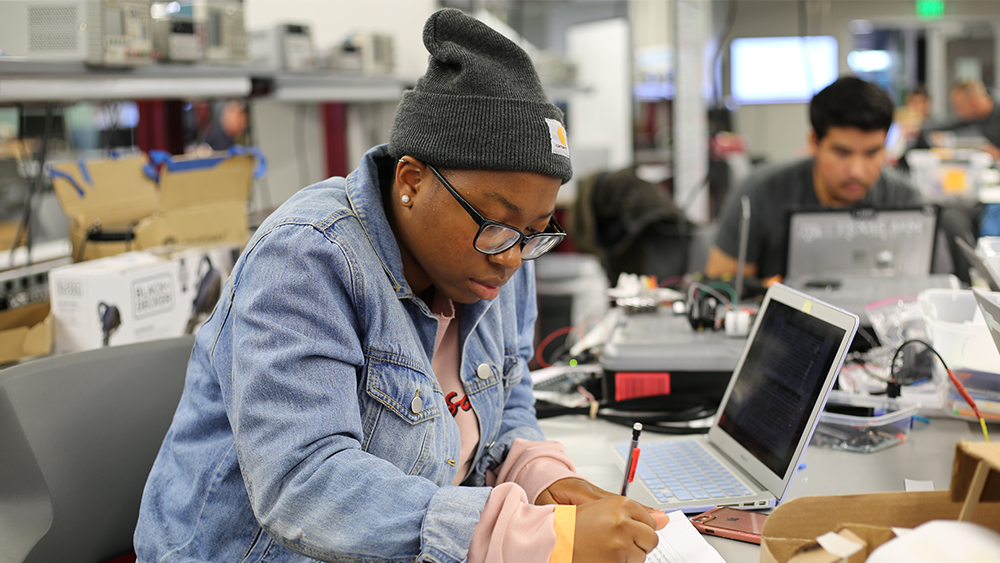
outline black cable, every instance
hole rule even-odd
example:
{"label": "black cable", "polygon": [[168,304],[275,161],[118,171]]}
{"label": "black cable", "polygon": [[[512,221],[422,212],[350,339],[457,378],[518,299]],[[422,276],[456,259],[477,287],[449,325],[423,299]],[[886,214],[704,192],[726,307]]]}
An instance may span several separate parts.
{"label": "black cable", "polygon": [[942,365],[946,372],[950,371],[941,355],[928,343],[921,339],[911,339],[903,342],[896,350],[890,364],[890,381],[895,381],[895,374],[896,362],[901,351],[907,344],[918,343],[922,344],[935,355]]}
{"label": "black cable", "polygon": [[[655,433],[685,435],[706,433],[709,427],[675,426],[679,424],[704,419],[714,415],[717,409],[715,405],[706,403],[682,411],[646,412],[642,413],[636,412],[619,411],[606,407],[597,410],[595,417],[612,423],[630,427],[637,421],[643,422],[643,430]],[[564,415],[590,415],[591,410],[590,406],[578,407],[566,407],[540,400],[536,404],[536,416],[539,420]]]}
{"label": "black cable", "polygon": [[806,0],[799,0],[798,7],[799,33],[800,43],[803,60],[803,68],[805,75],[807,89],[810,97],[812,96],[815,91],[811,69],[811,63],[808,48],[808,17]]}
{"label": "black cable", "polygon": [[797,7],[798,25],[798,35],[802,37],[806,36],[808,32],[808,21],[807,8],[806,4],[807,0],[799,0]]}
{"label": "black cable", "polygon": [[307,158],[304,135],[305,135],[305,126],[306,108],[304,104],[300,103],[296,105],[296,118],[295,122],[297,131],[294,133],[300,179],[299,183],[301,188],[309,185],[309,164]]}
{"label": "black cable", "polygon": [[863,327],[859,326],[856,333],[861,335],[869,344],[872,349],[878,347],[878,344],[874,337],[865,329]]}
{"label": "black cable", "polygon": [[910,385],[925,378],[918,378],[906,381],[898,381],[896,378],[896,365],[900,354],[903,348],[909,344],[918,343],[922,344],[936,356],[946,371],[948,370],[947,366],[940,354],[926,341],[919,339],[911,339],[905,341],[897,347],[895,351],[889,366],[889,377],[888,379],[877,374],[868,369],[866,363],[858,356],[854,356],[850,359],[851,363],[858,365],[867,375],[889,386],[886,390],[876,391],[871,392],[872,395],[878,395],[892,393],[890,387],[898,388],[904,385]]}
{"label": "black cable", "polygon": [[688,194],[684,202],[679,207],[685,220],[687,216],[688,208],[693,204],[696,198],[702,191],[705,188],[710,184],[710,174],[706,173],[705,177],[697,184],[693,188]]}
{"label": "black cable", "polygon": [[[737,0],[730,0],[727,9],[726,19],[720,31],[712,66],[713,80],[713,94],[715,98],[715,107],[719,107],[721,103],[721,84],[715,78],[715,69],[721,57],[723,43],[732,29],[736,18]],[[678,206],[682,214],[680,234],[683,239],[687,234],[687,217],[689,208],[704,189],[710,185],[710,171],[706,171],[705,177],[688,192],[687,197]],[[673,193],[678,194],[676,188]]]}
{"label": "black cable", "polygon": [[[270,187],[267,175],[265,174],[253,184],[254,188],[260,186],[260,202],[264,209],[270,213],[273,205]],[[254,125],[253,121],[249,119],[250,113],[250,107],[247,103],[248,127],[248,136],[252,145],[259,147],[260,143],[257,133],[257,129]],[[252,199],[254,194],[250,194]]]}
{"label": "black cable", "polygon": [[47,154],[47,149],[52,136],[53,120],[53,103],[46,103],[46,108],[43,135],[39,152],[37,156],[38,167],[36,173],[31,182],[25,200],[23,214],[10,249],[10,264],[14,266],[14,254],[16,250],[22,243],[22,238],[27,252],[26,265],[31,265],[32,233],[30,227],[30,223],[32,212],[32,202],[36,193],[41,193],[41,187]]}
{"label": "black cable", "polygon": [[723,51],[723,45],[733,27],[735,21],[737,9],[737,0],[729,0],[725,19],[716,43],[716,50],[713,60],[712,68],[714,85],[713,92],[715,95],[715,107],[718,108],[724,105],[722,101],[723,95],[722,78],[723,74],[720,65],[721,55]]}
{"label": "black cable", "polygon": [[553,351],[548,362],[551,365],[555,364],[560,361],[564,354],[566,354],[572,345],[567,342],[569,339],[570,334],[567,334],[562,345],[561,345]]}
{"label": "black cable", "polygon": [[888,383],[885,379],[868,369],[867,363],[856,358],[853,363],[854,363],[868,375],[874,379]]}

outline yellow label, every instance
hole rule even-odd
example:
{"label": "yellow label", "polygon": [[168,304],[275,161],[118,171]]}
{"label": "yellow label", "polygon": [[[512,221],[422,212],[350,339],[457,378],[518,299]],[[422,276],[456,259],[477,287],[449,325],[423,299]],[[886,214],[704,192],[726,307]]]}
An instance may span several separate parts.
{"label": "yellow label", "polygon": [[805,301],[802,307],[802,311],[808,314],[812,312],[811,311],[813,307],[813,303],[810,301]]}
{"label": "yellow label", "polygon": [[942,167],[942,176],[941,180],[942,192],[950,194],[964,193],[967,189],[967,173],[964,167]]}

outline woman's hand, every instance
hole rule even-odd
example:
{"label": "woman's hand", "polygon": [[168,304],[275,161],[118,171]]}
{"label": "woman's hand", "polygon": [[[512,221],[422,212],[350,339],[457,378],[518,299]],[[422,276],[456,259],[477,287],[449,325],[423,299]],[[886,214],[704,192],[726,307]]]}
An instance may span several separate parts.
{"label": "woman's hand", "polygon": [[586,503],[577,506],[574,544],[573,551],[573,563],[594,563],[612,561],[616,562],[641,563],[645,558],[658,544],[658,537],[654,531],[656,524],[648,508],[625,497],[613,495]]}
{"label": "woman's hand", "polygon": [[555,482],[539,494],[535,501],[536,505],[554,504],[573,505],[578,505],[615,495],[596,486],[585,480],[573,477],[568,477]]}
{"label": "woman's hand", "polygon": [[[536,505],[554,504],[573,505],[579,505],[607,498],[625,498],[595,486],[590,482],[579,478],[569,477],[555,482],[539,494],[535,501]],[[655,531],[663,528],[670,520],[662,510],[655,510],[640,504],[653,518]]]}

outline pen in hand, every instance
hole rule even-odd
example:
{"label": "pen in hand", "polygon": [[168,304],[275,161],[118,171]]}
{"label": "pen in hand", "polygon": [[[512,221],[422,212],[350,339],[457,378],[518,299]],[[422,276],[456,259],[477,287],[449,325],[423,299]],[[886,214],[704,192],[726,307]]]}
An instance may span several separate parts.
{"label": "pen in hand", "polygon": [[638,445],[639,436],[642,429],[642,423],[636,422],[633,426],[632,437],[626,462],[624,475],[620,495],[626,496],[629,483],[633,481],[636,468],[640,452]]}

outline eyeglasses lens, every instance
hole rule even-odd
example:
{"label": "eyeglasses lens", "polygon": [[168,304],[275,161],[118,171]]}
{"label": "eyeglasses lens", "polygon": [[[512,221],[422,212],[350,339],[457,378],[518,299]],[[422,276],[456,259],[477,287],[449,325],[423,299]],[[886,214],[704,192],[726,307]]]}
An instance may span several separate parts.
{"label": "eyeglasses lens", "polygon": [[562,237],[556,236],[541,236],[527,241],[521,251],[522,259],[528,260],[537,258],[550,250],[561,241]]}
{"label": "eyeglasses lens", "polygon": [[508,249],[520,240],[521,233],[499,225],[489,224],[484,226],[480,232],[476,241],[476,246],[478,250],[487,253],[498,253]]}

